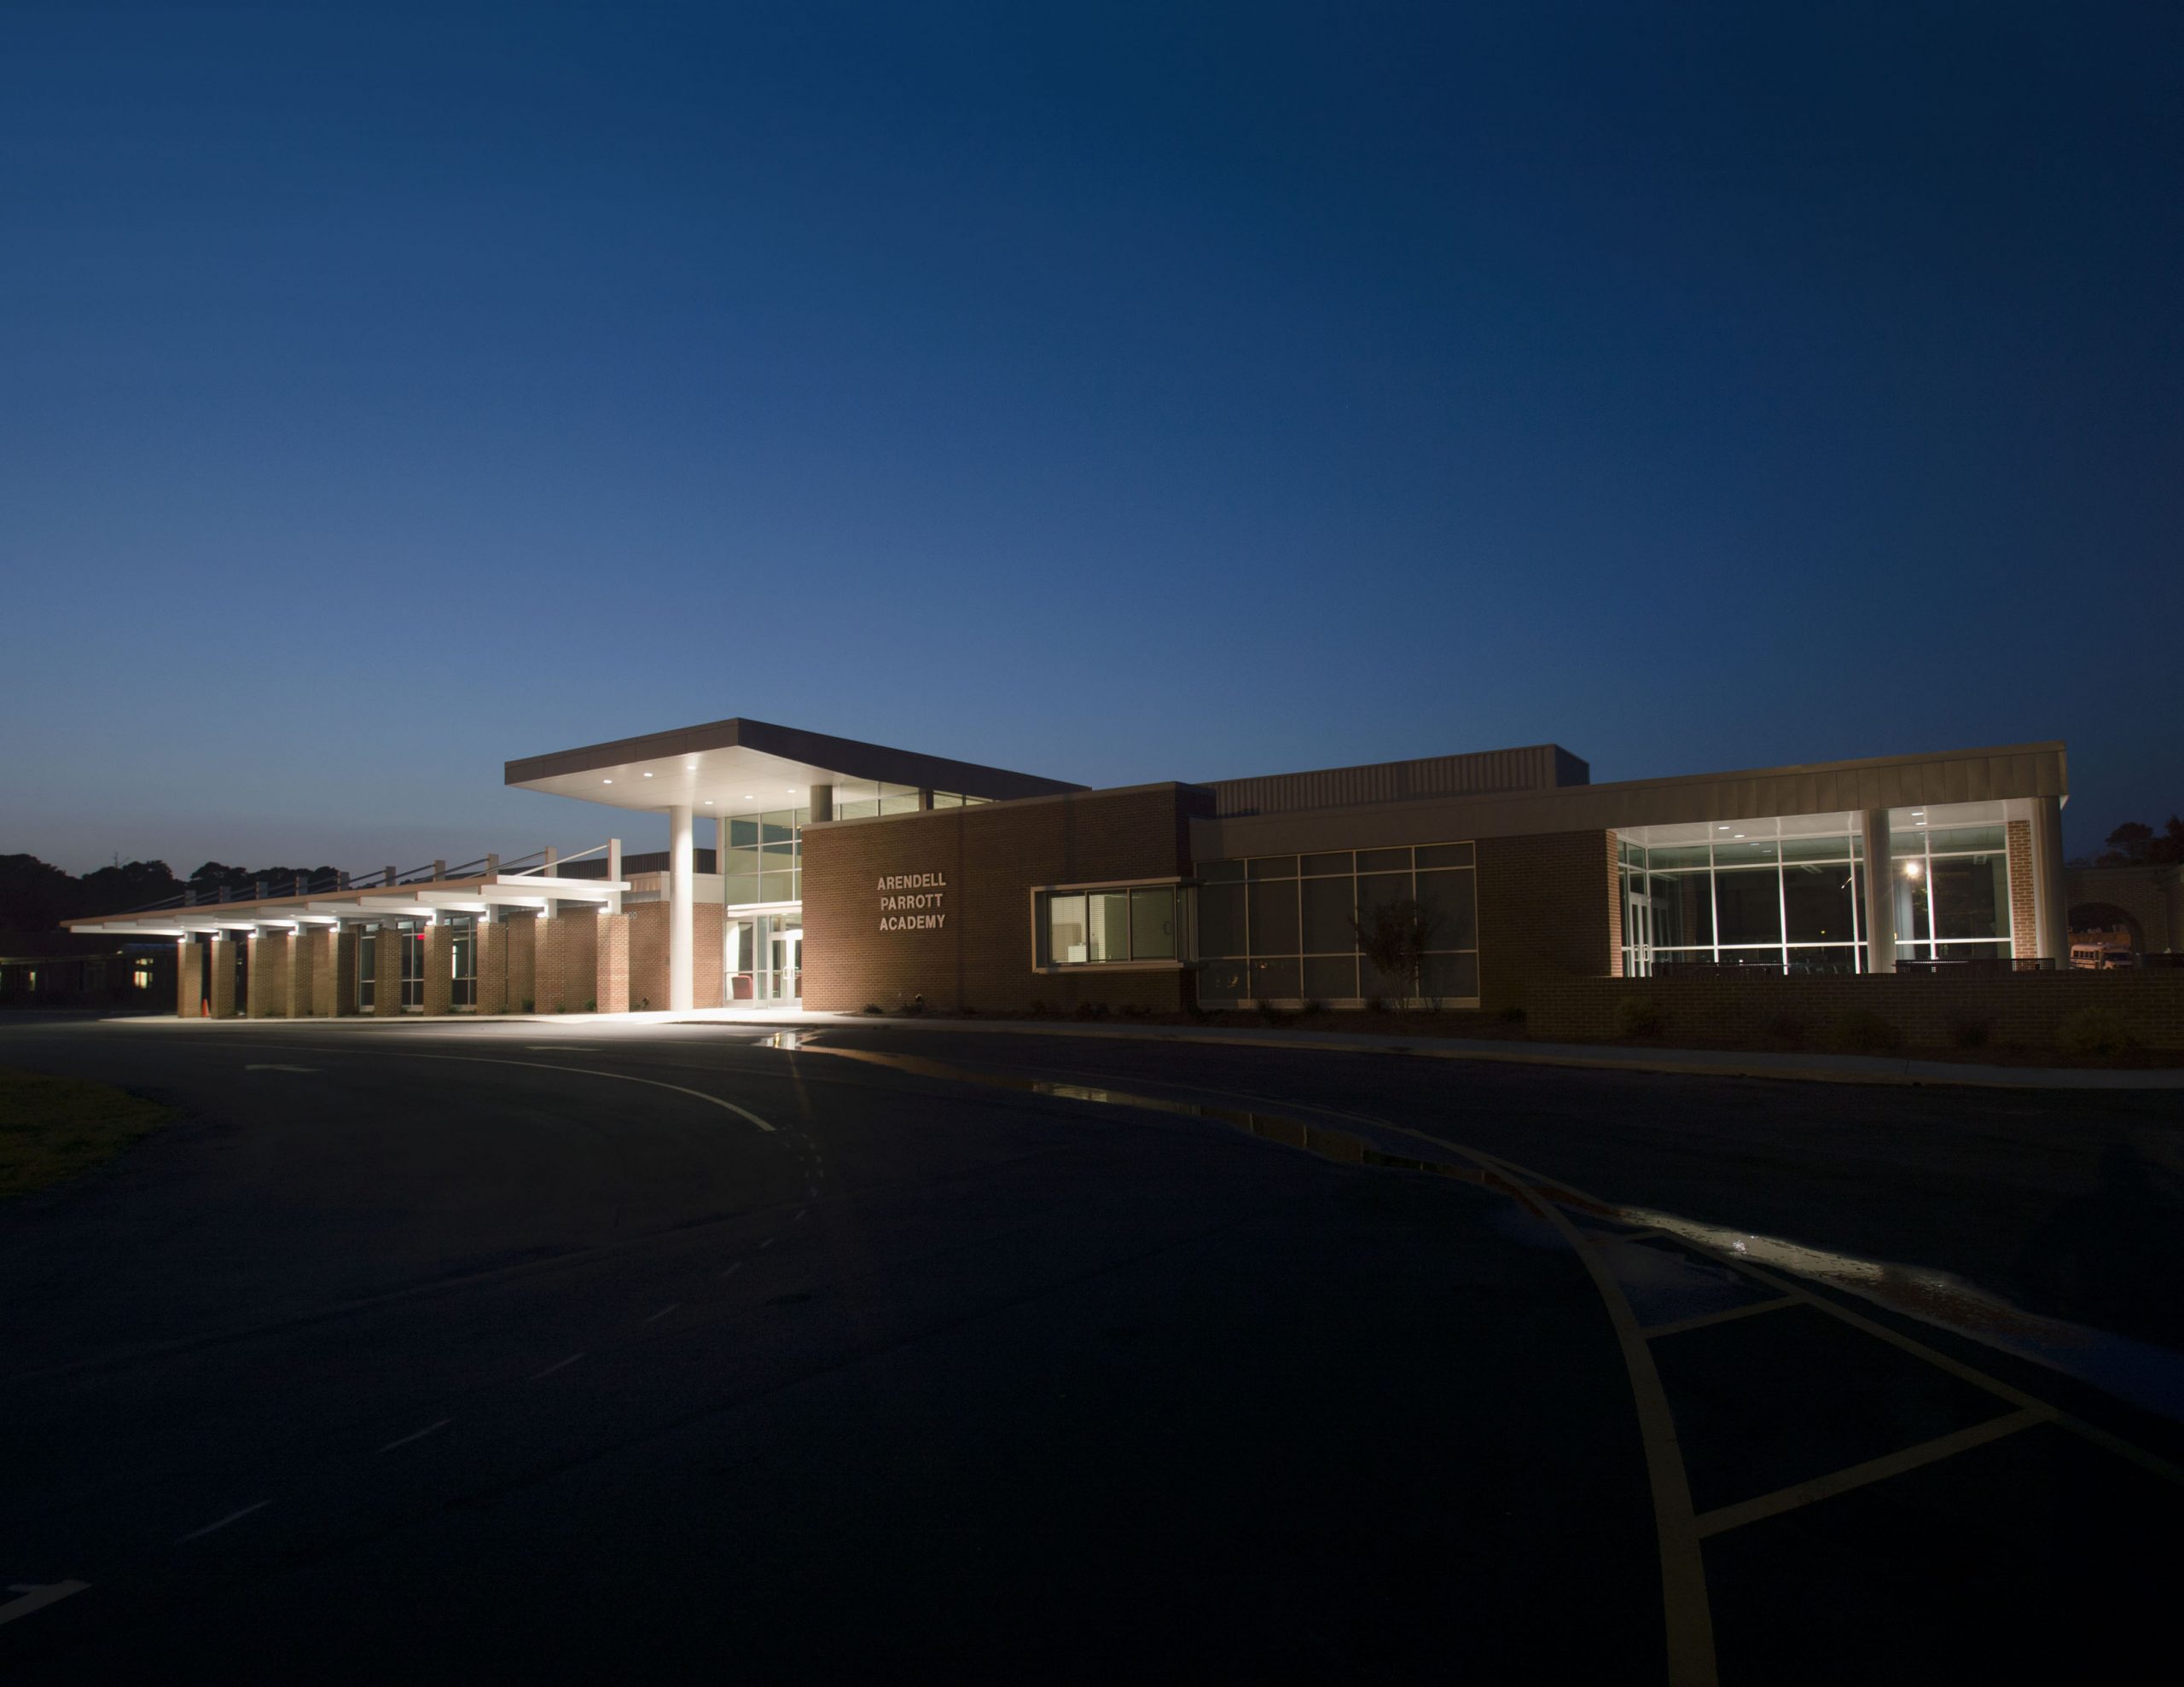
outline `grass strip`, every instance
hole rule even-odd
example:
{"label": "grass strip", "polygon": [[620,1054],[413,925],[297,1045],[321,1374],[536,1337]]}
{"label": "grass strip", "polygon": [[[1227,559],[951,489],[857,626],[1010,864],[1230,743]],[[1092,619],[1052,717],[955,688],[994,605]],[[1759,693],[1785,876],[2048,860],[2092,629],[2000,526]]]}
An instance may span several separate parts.
{"label": "grass strip", "polygon": [[44,1188],[105,1162],[167,1121],[171,1109],[106,1084],[0,1066],[0,1200]]}

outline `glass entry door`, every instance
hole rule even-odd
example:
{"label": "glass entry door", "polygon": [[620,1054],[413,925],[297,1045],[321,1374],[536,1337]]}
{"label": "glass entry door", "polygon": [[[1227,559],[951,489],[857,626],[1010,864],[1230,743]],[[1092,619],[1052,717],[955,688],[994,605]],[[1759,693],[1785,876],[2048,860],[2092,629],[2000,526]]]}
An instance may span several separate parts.
{"label": "glass entry door", "polygon": [[[1652,907],[1649,896],[1635,889],[1627,894],[1624,914],[1623,945],[1629,961],[1630,976],[1645,977],[1651,975],[1653,954]],[[1635,882],[1643,884],[1644,875],[1639,874]]]}
{"label": "glass entry door", "polygon": [[778,911],[740,917],[731,913],[727,922],[728,965],[730,1004],[741,1001],[787,1003],[801,998],[801,911]]}

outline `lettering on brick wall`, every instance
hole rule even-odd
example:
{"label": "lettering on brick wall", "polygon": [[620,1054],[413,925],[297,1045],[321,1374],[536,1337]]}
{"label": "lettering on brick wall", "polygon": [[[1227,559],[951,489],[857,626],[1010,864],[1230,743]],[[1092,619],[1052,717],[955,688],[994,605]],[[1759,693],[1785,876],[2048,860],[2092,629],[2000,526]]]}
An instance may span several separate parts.
{"label": "lettering on brick wall", "polygon": [[883,931],[938,930],[944,928],[947,916],[944,905],[947,884],[944,874],[938,872],[883,875],[877,881],[880,907],[880,929]]}

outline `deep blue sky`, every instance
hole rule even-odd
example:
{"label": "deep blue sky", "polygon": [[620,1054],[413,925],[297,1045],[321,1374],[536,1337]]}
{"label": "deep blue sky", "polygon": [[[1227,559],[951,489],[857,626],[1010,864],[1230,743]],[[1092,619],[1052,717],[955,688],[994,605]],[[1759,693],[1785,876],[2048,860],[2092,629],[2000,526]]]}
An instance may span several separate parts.
{"label": "deep blue sky", "polygon": [[8,635],[0,842],[82,869],[119,855],[371,865],[597,841],[609,815],[499,787],[504,758],[740,713],[1097,783],[1234,775],[1558,739],[1610,779],[2060,737],[2071,745],[2071,845],[2184,805],[2178,635],[2184,606],[2184,8],[2074,6],[940,7],[97,5],[0,10],[0,557]]}

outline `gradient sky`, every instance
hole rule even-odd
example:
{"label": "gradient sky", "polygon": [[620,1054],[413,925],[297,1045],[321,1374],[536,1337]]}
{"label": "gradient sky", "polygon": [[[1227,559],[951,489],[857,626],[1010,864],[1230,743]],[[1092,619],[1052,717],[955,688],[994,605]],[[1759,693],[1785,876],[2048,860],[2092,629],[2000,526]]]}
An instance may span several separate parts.
{"label": "gradient sky", "polygon": [[[119,856],[369,867],[598,842],[618,816],[500,786],[503,759],[739,714],[1099,784],[1239,775],[1556,739],[1608,780],[2063,737],[2071,748],[2071,848],[2184,805],[2184,7],[2074,5],[909,6],[26,5],[0,9],[0,554],[6,668],[0,844],[81,870]],[[633,845],[659,847],[665,823],[619,819]]]}

